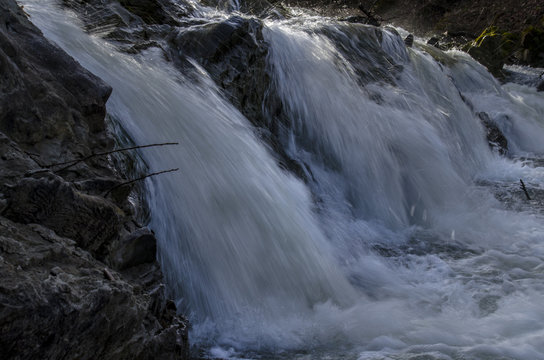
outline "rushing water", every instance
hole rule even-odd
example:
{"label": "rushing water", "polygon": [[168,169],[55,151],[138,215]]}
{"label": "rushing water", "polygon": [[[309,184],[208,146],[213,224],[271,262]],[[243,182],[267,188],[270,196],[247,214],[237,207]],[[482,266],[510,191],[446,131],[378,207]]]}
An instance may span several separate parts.
{"label": "rushing water", "polygon": [[[461,52],[444,53],[422,45],[407,49],[395,30],[342,24],[316,17],[302,17],[287,21],[265,21],[263,34],[270,49],[266,60],[273,91],[283,102],[289,128],[283,142],[287,154],[302,165],[310,178],[305,183],[279,167],[268,148],[255,135],[249,121],[227,102],[202,68],[192,70],[189,79],[163,60],[158,51],[150,50],[136,57],[118,52],[114,45],[81,31],[76,15],[57,8],[52,0],[24,1],[25,9],[43,33],[114,88],[107,109],[139,144],[178,140],[179,146],[146,151],[143,155],[151,171],[179,167],[181,171],[157,177],[147,183],[152,227],[159,238],[159,257],[171,292],[192,321],[191,341],[217,357],[254,357],[386,359],[544,359],[544,220],[542,216],[544,133],[544,96],[533,88],[515,83],[500,85],[485,69]],[[485,112],[496,122],[509,141],[509,158],[490,151],[478,113]],[[526,180],[534,199],[528,202],[518,187],[520,177]]]}

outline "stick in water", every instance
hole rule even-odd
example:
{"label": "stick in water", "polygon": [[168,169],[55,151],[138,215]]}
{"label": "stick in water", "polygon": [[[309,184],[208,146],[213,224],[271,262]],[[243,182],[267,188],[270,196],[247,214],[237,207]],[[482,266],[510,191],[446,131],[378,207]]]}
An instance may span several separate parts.
{"label": "stick in water", "polygon": [[521,187],[521,188],[524,192],[526,196],[527,200],[531,200],[531,197],[529,195],[525,185],[522,179],[520,179]]}

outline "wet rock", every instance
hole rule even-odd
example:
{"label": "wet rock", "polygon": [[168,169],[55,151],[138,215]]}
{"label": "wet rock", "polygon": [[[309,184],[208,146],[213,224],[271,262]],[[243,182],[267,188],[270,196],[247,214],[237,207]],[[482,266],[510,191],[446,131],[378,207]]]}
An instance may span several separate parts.
{"label": "wet rock", "polygon": [[404,40],[405,45],[408,47],[412,47],[414,40],[414,38],[412,34],[408,34]]}
{"label": "wet rock", "polygon": [[489,72],[498,77],[502,76],[501,71],[510,53],[506,48],[506,41],[501,33],[494,27],[490,27],[485,30],[477,39],[470,43],[463,49],[475,59],[487,68]]}
{"label": "wet rock", "polygon": [[366,8],[361,2],[357,7],[366,17],[367,19],[367,24],[375,26],[380,26],[382,21],[382,19],[371,11],[371,10]]}
{"label": "wet rock", "polygon": [[521,39],[521,46],[523,50],[522,55],[522,62],[529,65],[536,67],[544,67],[544,20],[541,27],[530,26],[523,31]]}
{"label": "wet rock", "polygon": [[116,279],[112,281],[102,276],[104,265],[93,258],[89,253],[76,247],[73,241],[58,236],[50,230],[39,225],[28,226],[14,223],[0,216],[0,271],[2,278],[0,285],[0,345],[3,357],[17,359],[149,359],[153,358],[170,359],[184,358],[187,347],[187,329],[185,320],[177,316],[175,309],[154,311],[150,310],[152,303],[167,303],[163,292],[154,297],[137,295],[134,286],[126,282],[112,270],[107,270],[115,274]]}
{"label": "wet rock", "polygon": [[23,179],[8,191],[8,209],[4,211],[3,215],[11,220],[25,224],[35,223],[43,225],[53,230],[59,235],[76,240],[79,245],[101,258],[105,256],[108,244],[118,235],[120,224],[120,210],[102,197],[87,195],[75,190],[72,185],[64,181],[59,177],[54,176],[37,179],[29,178]]}
{"label": "wet rock", "polygon": [[434,46],[438,48],[440,48],[439,38],[432,36],[427,42],[428,45]]}
{"label": "wet rock", "polygon": [[89,72],[79,66],[77,62],[64,54],[61,50],[44,39],[39,31],[29,23],[24,14],[14,2],[4,0],[0,5],[0,71],[2,78],[0,85],[0,131],[13,141],[28,146],[40,145],[36,152],[50,159],[61,158],[69,152],[87,154],[92,149],[103,147],[105,124],[105,103],[111,92],[111,88]]}
{"label": "wet rock", "polygon": [[[151,297],[150,292],[161,285],[163,278],[158,264],[154,261],[135,266],[120,274],[107,266],[127,233],[135,231],[136,223],[113,202],[113,196],[103,198],[103,190],[122,181],[107,157],[97,157],[66,170],[54,172],[60,168],[47,166],[79,158],[91,153],[110,150],[114,143],[107,131],[104,119],[106,101],[111,89],[58,48],[47,41],[31,23],[13,0],[0,1],[0,275],[0,344],[3,359],[173,359],[188,358],[187,321],[176,314],[176,307],[154,311],[150,303],[168,303],[164,291]],[[152,246],[142,245],[143,234],[133,241],[133,264],[149,260]],[[126,200],[125,194],[118,199],[122,202]]]}
{"label": "wet rock", "polygon": [[341,18],[338,20],[342,21],[345,21],[350,23],[354,23],[367,24],[367,17],[356,15],[354,16],[350,16],[345,18]]}
{"label": "wet rock", "polygon": [[540,82],[537,86],[537,91],[542,92],[540,91],[544,91],[544,80]]}
{"label": "wet rock", "polygon": [[129,11],[143,19],[145,23],[150,24],[165,24],[176,25],[177,23],[173,17],[169,15],[168,11],[164,7],[163,2],[156,0],[119,0],[119,3]]}
{"label": "wet rock", "polygon": [[486,137],[488,141],[490,147],[497,152],[502,155],[506,155],[508,152],[508,142],[506,138],[502,132],[498,127],[495,122],[491,119],[487,113],[483,112],[476,113],[481,120],[486,130]]}
{"label": "wet rock", "polygon": [[198,61],[210,74],[214,80],[224,91],[230,101],[258,126],[265,125],[262,113],[262,105],[266,91],[270,84],[270,80],[265,70],[266,66],[265,58],[268,50],[262,35],[262,22],[256,19],[250,19],[237,16],[232,16],[226,20],[180,31],[171,35],[168,39],[170,47],[171,58],[181,67],[185,66],[184,57],[190,57]]}
{"label": "wet rock", "polygon": [[133,232],[121,240],[119,245],[117,247],[115,258],[115,264],[118,269],[122,270],[131,267],[147,263],[153,263],[156,259],[157,245],[157,241],[153,233],[148,228],[142,228]]}

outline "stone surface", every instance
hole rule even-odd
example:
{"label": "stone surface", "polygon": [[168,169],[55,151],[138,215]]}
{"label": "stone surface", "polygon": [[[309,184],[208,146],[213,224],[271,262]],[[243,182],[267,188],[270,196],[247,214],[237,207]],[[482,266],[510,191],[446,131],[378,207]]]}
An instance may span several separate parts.
{"label": "stone surface", "polygon": [[496,151],[502,155],[506,155],[508,152],[508,142],[506,138],[502,132],[496,124],[490,117],[487,113],[483,112],[476,113],[477,114],[485,128],[486,132],[486,135],[490,148]]}
{"label": "stone surface", "polygon": [[501,34],[497,32],[497,28],[488,28],[475,40],[467,45],[464,50],[476,60],[486,67],[494,76],[500,76],[501,71],[509,54],[509,53],[505,48],[505,40]]}
{"label": "stone surface", "polygon": [[63,53],[60,49],[46,41],[38,30],[29,23],[21,10],[11,1],[1,1],[0,6],[0,72],[2,76],[0,84],[0,130],[13,141],[27,147],[34,147],[35,152],[51,161],[65,157],[71,153],[88,154],[91,149],[103,148],[109,145],[104,133],[105,102],[112,89],[90,73],[81,68],[77,62]]}
{"label": "stone surface", "polygon": [[[127,200],[129,188],[104,197],[107,190],[123,181],[106,156],[95,157],[69,168],[56,164],[80,158],[94,152],[110,150],[115,145],[104,120],[105,103],[111,91],[108,86],[43,37],[13,0],[0,0],[0,354],[4,359],[180,359],[188,357],[187,321],[177,314],[174,304],[166,298],[161,270],[155,260],[156,244],[148,230],[139,230]],[[122,264],[113,261],[117,253],[125,254]]]}
{"label": "stone surface", "polygon": [[3,358],[11,359],[175,359],[184,357],[187,346],[187,331],[185,322],[175,315],[175,307],[168,307],[163,292],[155,294],[136,282],[126,282],[121,275],[110,269],[114,280],[109,280],[104,274],[105,265],[77,246],[74,241],[57,236],[54,232],[40,225],[22,225],[0,217],[0,271],[2,278],[0,285],[0,346]]}
{"label": "stone surface", "polygon": [[143,264],[149,263],[153,263],[156,259],[157,245],[157,241],[153,233],[148,228],[142,228],[136,230],[123,238],[118,247],[113,261],[118,269],[124,269]]}
{"label": "stone surface", "polygon": [[74,187],[57,176],[48,174],[49,176],[37,179],[33,178],[22,178],[15,186],[7,190],[6,194],[9,200],[7,209],[3,211],[4,216],[14,221],[25,224],[35,223],[43,225],[55,231],[58,235],[74,239],[80,247],[85,248],[100,259],[104,259],[108,253],[107,249],[109,244],[117,237],[120,230],[122,211],[107,200],[99,196],[88,195],[74,189]]}

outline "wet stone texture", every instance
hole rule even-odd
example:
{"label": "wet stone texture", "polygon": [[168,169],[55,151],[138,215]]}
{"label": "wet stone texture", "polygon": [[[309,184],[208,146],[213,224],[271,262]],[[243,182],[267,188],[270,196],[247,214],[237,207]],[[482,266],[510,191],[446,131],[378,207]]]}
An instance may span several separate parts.
{"label": "wet stone texture", "polygon": [[188,357],[187,321],[176,313],[175,304],[167,299],[160,268],[155,260],[156,240],[152,232],[138,225],[133,215],[136,211],[127,200],[128,191],[118,191],[108,194],[108,190],[126,180],[111,166],[107,156],[92,158],[68,168],[50,165],[76,159],[113,148],[115,139],[107,132],[105,120],[105,103],[112,89],[86,70],[60,49],[48,42],[28,20],[22,9],[13,0],[1,0],[0,5],[0,343],[1,357],[8,359],[180,359]]}

